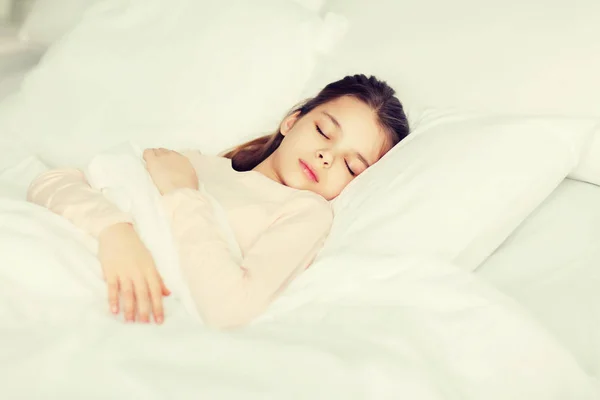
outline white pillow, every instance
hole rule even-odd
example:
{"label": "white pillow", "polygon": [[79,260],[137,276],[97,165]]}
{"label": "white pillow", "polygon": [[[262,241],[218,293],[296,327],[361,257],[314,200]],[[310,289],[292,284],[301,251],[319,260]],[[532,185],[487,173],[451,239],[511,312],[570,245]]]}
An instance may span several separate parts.
{"label": "white pillow", "polygon": [[[78,22],[82,19],[87,9],[104,0],[34,0],[33,4],[27,14],[25,19],[22,24],[19,33],[19,37],[23,40],[46,45],[50,45],[74,28]],[[319,11],[323,4],[323,0],[291,0],[313,11]]]}
{"label": "white pillow", "polygon": [[315,11],[319,11],[323,6],[323,4],[325,0],[292,0],[310,10]]}
{"label": "white pillow", "polygon": [[589,119],[574,119],[554,117],[509,117],[459,114],[432,111],[425,114],[413,133],[346,188],[334,203],[335,219],[330,237],[322,254],[353,249],[375,254],[423,253],[435,255],[469,270],[477,268],[527,216],[546,198],[577,164],[590,133],[597,121]]}
{"label": "white pillow", "polygon": [[325,18],[293,2],[276,0],[204,2],[192,0],[145,0],[127,2],[115,0],[102,2],[87,11],[85,19],[48,51],[38,67],[25,81],[12,109],[0,124],[3,133],[22,136],[29,148],[50,165],[67,164],[82,166],[96,153],[129,139],[143,146],[196,147],[207,153],[217,153],[256,135],[273,131],[287,111],[297,102],[320,54],[326,53],[345,30],[344,18],[329,13]]}
{"label": "white pillow", "polygon": [[569,178],[593,184],[600,186],[600,120],[598,125],[595,130],[595,131],[591,136],[589,143],[586,145],[586,149],[583,154],[580,162],[576,168],[569,174]]}
{"label": "white pillow", "polygon": [[33,156],[23,158],[20,162],[19,162],[6,169],[0,170],[0,197],[8,197],[17,200],[22,200],[26,199],[28,189],[32,181],[43,172],[47,171],[48,167],[35,157]]}
{"label": "white pillow", "polygon": [[88,8],[103,0],[34,0],[32,5],[23,22],[19,31],[19,36],[22,40],[45,45],[49,45],[58,40],[76,25],[81,19]]}
{"label": "white pillow", "polygon": [[327,9],[344,15],[351,24],[348,34],[319,68],[306,91],[310,93],[335,77],[356,72],[377,75],[392,84],[409,110],[427,107],[452,107],[510,114],[562,115],[600,118],[600,2],[596,0],[577,0],[576,4],[566,1],[528,0],[503,0],[500,6],[490,6],[491,2],[476,0],[430,0],[410,1],[388,0],[328,0]]}

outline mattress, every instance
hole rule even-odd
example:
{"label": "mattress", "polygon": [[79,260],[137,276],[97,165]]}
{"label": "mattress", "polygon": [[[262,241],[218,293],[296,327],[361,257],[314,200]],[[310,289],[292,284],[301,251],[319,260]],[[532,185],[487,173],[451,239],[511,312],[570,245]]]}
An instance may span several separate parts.
{"label": "mattress", "polygon": [[581,366],[592,376],[600,377],[600,187],[572,180],[566,179],[557,189],[509,238],[477,271],[480,276],[525,306],[534,317],[575,355]]}

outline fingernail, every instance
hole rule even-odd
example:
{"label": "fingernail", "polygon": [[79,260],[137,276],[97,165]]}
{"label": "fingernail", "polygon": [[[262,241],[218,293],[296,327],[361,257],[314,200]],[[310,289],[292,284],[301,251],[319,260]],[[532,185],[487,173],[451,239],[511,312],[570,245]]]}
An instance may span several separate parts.
{"label": "fingernail", "polygon": [[112,313],[116,314],[117,312],[118,314],[118,307],[115,305],[114,304],[111,308]]}
{"label": "fingernail", "polygon": [[162,316],[158,316],[156,317],[156,321],[158,324],[162,324],[163,320],[163,317]]}

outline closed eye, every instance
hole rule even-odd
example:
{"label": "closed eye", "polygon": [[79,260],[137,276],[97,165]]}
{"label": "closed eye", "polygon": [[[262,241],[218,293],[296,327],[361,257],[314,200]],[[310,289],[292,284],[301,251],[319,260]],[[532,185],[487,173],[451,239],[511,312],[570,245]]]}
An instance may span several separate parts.
{"label": "closed eye", "polygon": [[330,138],[325,134],[323,132],[318,125],[315,125],[315,127],[318,133],[324,137],[328,139]]}
{"label": "closed eye", "polygon": [[349,162],[345,162],[347,168],[349,172],[353,177],[357,175],[356,174],[351,168],[348,163]]}

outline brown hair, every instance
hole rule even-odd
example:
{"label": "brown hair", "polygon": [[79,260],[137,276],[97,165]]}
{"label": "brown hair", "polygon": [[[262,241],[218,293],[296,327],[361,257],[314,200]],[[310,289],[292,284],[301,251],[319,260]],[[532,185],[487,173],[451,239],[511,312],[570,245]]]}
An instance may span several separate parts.
{"label": "brown hair", "polygon": [[[379,80],[373,76],[368,77],[362,74],[347,76],[342,79],[329,84],[319,92],[316,96],[305,101],[288,113],[287,117],[297,112],[299,118],[319,106],[343,96],[351,96],[364,102],[376,113],[379,124],[386,133],[392,148],[409,134],[409,124],[401,103],[395,96],[395,91],[386,82]],[[278,129],[275,133],[256,138],[226,152],[223,156],[231,159],[233,168],[238,171],[248,171],[253,169],[271,155],[280,145],[284,137]]]}

